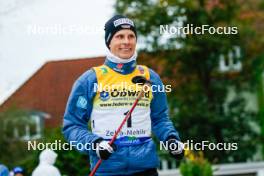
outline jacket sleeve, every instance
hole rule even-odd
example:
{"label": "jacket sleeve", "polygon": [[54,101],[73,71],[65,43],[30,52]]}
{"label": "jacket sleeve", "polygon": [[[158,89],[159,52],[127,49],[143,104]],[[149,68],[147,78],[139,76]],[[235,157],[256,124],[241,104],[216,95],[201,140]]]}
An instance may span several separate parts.
{"label": "jacket sleeve", "polygon": [[[150,71],[150,81],[152,82],[152,86],[153,98],[151,102],[150,109],[151,107],[151,118],[152,130],[156,136],[157,136],[160,141],[165,141],[170,137],[174,137],[178,140],[180,140],[178,133],[174,127],[172,122],[169,118],[168,108],[167,101],[166,93],[164,88],[162,89],[163,85],[164,86],[158,74],[153,71],[153,70],[149,69]],[[163,91],[158,91],[161,90]]]}
{"label": "jacket sleeve", "polygon": [[[84,145],[81,146],[87,146],[91,147],[91,144],[96,140],[100,137],[88,130],[88,124],[92,110],[93,106],[93,99],[95,95],[95,91],[93,90],[95,82],[97,83],[95,72],[93,70],[89,70],[83,74],[80,78],[76,80],[74,84],[66,106],[63,123],[63,133],[67,141],[75,145],[80,143]],[[80,150],[79,146],[77,149],[84,152],[87,147]]]}

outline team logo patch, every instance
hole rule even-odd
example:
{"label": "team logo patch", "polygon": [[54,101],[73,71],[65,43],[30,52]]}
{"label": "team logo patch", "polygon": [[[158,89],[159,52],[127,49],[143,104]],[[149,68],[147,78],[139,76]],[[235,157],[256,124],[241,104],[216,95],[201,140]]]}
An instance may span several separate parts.
{"label": "team logo patch", "polygon": [[109,99],[110,97],[108,92],[104,91],[103,91],[101,92],[100,93],[100,99],[103,101],[105,101]]}
{"label": "team logo patch", "polygon": [[140,74],[144,74],[144,67],[143,69],[140,65],[138,68],[138,69],[140,73]]}
{"label": "team logo patch", "polygon": [[77,101],[76,106],[80,108],[85,109],[87,108],[87,101],[83,96],[79,96],[79,97]]}
{"label": "team logo patch", "polygon": [[105,67],[101,67],[103,68],[100,68],[102,72],[103,75],[108,73],[108,71]]}
{"label": "team logo patch", "polygon": [[116,67],[119,69],[122,69],[123,65],[124,64],[119,63],[119,65],[118,63]]}

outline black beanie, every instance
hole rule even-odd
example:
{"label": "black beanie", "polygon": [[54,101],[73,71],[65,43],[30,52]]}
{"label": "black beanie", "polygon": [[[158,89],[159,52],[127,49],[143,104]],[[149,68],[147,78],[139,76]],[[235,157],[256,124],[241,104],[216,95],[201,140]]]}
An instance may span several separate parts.
{"label": "black beanie", "polygon": [[122,15],[116,15],[110,19],[106,22],[104,30],[105,30],[105,43],[108,48],[109,48],[109,45],[115,33],[123,29],[127,29],[132,30],[135,34],[137,38],[136,28],[133,21],[130,19]]}

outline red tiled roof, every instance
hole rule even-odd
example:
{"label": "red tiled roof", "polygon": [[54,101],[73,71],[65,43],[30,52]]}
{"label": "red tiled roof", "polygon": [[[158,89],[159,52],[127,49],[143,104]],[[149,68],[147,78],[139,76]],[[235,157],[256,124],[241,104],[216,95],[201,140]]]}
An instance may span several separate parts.
{"label": "red tiled roof", "polygon": [[64,112],[68,97],[74,82],[82,73],[94,66],[101,65],[104,61],[104,57],[97,57],[95,58],[91,58],[71,60],[53,61],[48,62],[44,65],[31,77],[14,93],[0,106],[0,111],[2,111],[13,105],[19,108],[34,110],[38,110],[47,113],[51,115],[51,119],[46,121],[46,125],[49,127],[53,127],[61,125]]}

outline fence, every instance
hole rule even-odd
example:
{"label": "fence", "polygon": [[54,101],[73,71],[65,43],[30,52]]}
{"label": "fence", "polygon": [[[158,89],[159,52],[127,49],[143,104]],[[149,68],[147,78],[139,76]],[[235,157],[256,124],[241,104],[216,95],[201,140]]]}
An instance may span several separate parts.
{"label": "fence", "polygon": [[[251,162],[249,163],[243,163],[225,164],[213,165],[214,176],[264,176],[264,162]],[[181,175],[178,169],[167,169],[174,166],[176,165],[174,164],[168,164],[171,166],[169,167],[167,162],[166,161],[162,161],[161,164],[161,170],[159,170],[159,175],[162,176],[181,176]]]}

